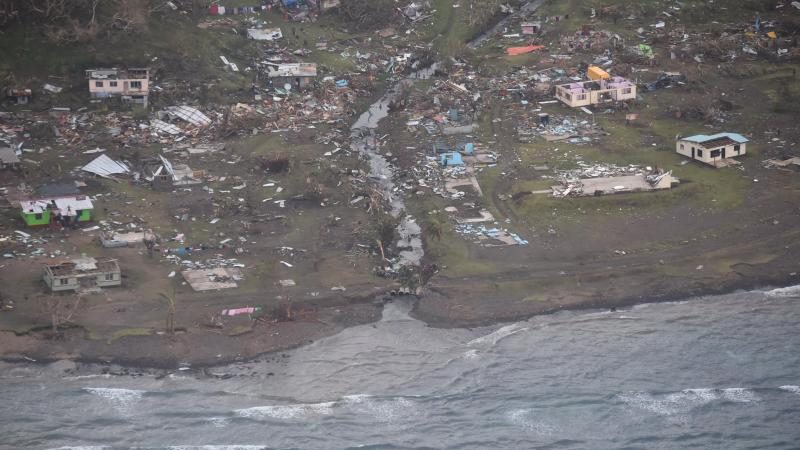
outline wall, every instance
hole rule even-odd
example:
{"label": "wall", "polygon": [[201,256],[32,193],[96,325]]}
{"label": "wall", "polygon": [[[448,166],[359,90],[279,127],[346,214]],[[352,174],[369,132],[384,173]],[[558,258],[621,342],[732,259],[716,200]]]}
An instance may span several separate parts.
{"label": "wall", "polygon": [[58,292],[62,291],[75,290],[79,287],[79,283],[77,277],[69,277],[69,282],[65,285],[60,284],[59,280],[65,277],[58,277],[52,278],[49,271],[46,269],[44,269],[44,274],[43,279],[53,292]]}
{"label": "wall", "polygon": [[113,274],[113,280],[106,280],[105,274],[101,274],[96,277],[96,285],[100,287],[118,286],[121,285],[121,275],[118,271]]}
{"label": "wall", "polygon": [[[104,97],[114,95],[147,95],[149,91],[149,79],[121,79],[113,80],[109,79],[101,80],[89,79],[89,90],[93,97]],[[125,83],[129,83],[133,81],[141,82],[141,89],[125,88]],[[103,82],[103,87],[97,87],[96,82]],[[118,86],[114,87],[110,86],[110,82],[116,82]]]}
{"label": "wall", "polygon": [[21,213],[21,217],[22,217],[27,226],[31,226],[48,225],[50,222],[50,211],[46,209],[41,215],[41,219],[36,219],[35,214]]}

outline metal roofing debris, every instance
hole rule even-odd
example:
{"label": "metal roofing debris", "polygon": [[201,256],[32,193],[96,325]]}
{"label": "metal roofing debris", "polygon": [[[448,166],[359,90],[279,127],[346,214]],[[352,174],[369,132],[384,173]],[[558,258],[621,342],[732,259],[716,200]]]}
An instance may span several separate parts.
{"label": "metal roofing debris", "polygon": [[130,170],[128,166],[121,162],[113,160],[103,153],[82,168],[82,170],[104,177],[108,177],[115,174],[128,173]]}
{"label": "metal roofing debris", "polygon": [[197,109],[189,106],[174,106],[166,108],[167,112],[183,120],[198,126],[206,126],[211,124],[212,120]]}
{"label": "metal roofing debris", "polygon": [[174,125],[163,121],[158,119],[154,119],[150,121],[151,127],[158,132],[160,132],[172,135],[177,135],[181,134],[181,129]]}
{"label": "metal roofing debris", "polygon": [[262,41],[271,41],[283,38],[281,28],[256,29],[252,28],[247,30],[247,34],[250,39]]}
{"label": "metal roofing debris", "polygon": [[194,291],[199,291],[216,290],[220,289],[235,288],[239,286],[236,281],[242,279],[241,271],[235,268],[214,268],[212,269],[204,269],[186,270],[182,272],[184,278]]}
{"label": "metal roofing debris", "polygon": [[2,147],[0,150],[0,163],[10,164],[19,163],[20,161],[14,149],[9,147]]}
{"label": "metal roofing debris", "polygon": [[286,64],[279,64],[276,66],[269,66],[268,78],[283,77],[317,77],[317,65],[313,63],[288,63]]}

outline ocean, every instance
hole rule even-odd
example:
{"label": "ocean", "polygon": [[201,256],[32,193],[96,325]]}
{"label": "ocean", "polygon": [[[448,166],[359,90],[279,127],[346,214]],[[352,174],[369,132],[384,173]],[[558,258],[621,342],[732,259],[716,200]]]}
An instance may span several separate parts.
{"label": "ocean", "polygon": [[409,304],[400,301],[386,306],[381,322],[351,328],[301,348],[249,362],[199,371],[176,371],[166,376],[104,376],[98,366],[81,366],[76,372],[65,375],[62,362],[49,365],[0,364],[0,449],[107,449],[120,448],[225,450],[288,449],[799,449],[800,437],[800,287],[640,305],[625,310],[564,312],[486,328],[437,330],[409,317]]}

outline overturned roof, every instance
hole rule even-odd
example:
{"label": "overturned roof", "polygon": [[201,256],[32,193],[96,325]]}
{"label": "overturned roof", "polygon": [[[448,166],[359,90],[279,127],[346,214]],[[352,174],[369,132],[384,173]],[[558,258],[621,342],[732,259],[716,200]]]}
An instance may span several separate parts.
{"label": "overturned roof", "polygon": [[7,164],[19,163],[21,161],[16,154],[16,152],[13,148],[7,147],[2,147],[0,150],[0,162]]}
{"label": "overturned roof", "polygon": [[712,147],[729,145],[737,143],[740,144],[748,142],[750,141],[740,134],[734,133],[725,132],[712,135],[696,135],[680,139],[682,140],[692,142],[708,147]]}
{"label": "overturned roof", "polygon": [[271,41],[283,38],[282,32],[280,28],[273,28],[261,29],[251,28],[247,30],[248,38],[255,40]]}
{"label": "overturned roof", "polygon": [[313,63],[288,63],[286,64],[279,64],[276,66],[269,66],[268,78],[281,77],[317,77],[317,65]]}
{"label": "overturned roof", "polygon": [[167,107],[166,110],[169,114],[173,115],[196,126],[206,126],[211,124],[213,120],[197,109],[189,106],[184,105],[182,106],[177,106]]}
{"label": "overturned roof", "polygon": [[128,173],[130,169],[124,163],[113,160],[103,153],[82,168],[82,170],[104,177],[108,177],[115,174]]}

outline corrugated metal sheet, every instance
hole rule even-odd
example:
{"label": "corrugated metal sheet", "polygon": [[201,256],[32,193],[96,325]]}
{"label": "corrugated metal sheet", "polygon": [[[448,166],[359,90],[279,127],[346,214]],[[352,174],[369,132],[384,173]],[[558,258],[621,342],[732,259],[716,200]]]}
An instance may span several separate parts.
{"label": "corrugated metal sheet", "polygon": [[167,112],[196,126],[206,126],[211,124],[212,120],[200,111],[198,109],[188,106],[174,106],[167,108]]}
{"label": "corrugated metal sheet", "polygon": [[82,170],[104,177],[108,177],[115,174],[128,173],[130,170],[127,165],[121,162],[113,160],[104,154],[102,154],[83,167]]}

